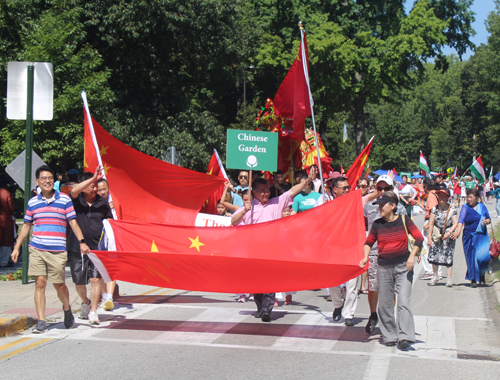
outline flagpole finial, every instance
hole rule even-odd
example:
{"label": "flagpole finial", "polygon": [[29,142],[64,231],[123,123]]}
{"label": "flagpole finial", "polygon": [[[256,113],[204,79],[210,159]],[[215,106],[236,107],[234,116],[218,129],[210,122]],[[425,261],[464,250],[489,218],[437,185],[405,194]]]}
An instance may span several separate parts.
{"label": "flagpole finial", "polygon": [[304,29],[303,24],[302,20],[301,22],[300,20],[298,24],[300,30],[303,30]]}

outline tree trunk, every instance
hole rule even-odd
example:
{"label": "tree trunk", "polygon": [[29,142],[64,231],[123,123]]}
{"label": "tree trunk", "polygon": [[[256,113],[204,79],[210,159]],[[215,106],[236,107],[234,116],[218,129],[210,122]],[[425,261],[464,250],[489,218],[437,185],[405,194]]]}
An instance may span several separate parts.
{"label": "tree trunk", "polygon": [[354,129],[356,141],[355,140],[356,155],[359,155],[364,148],[366,144],[365,131],[365,116],[364,112],[365,98],[362,97],[354,99]]}

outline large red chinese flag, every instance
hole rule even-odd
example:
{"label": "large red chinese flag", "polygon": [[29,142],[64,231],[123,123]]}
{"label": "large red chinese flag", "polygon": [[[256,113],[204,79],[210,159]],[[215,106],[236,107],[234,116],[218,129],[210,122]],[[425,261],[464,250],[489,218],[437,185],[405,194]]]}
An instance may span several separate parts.
{"label": "large red chinese flag", "polygon": [[362,258],[365,239],[365,226],[360,191],[356,191],[323,205],[291,217],[254,225],[220,228],[162,225],[110,220],[117,251],[93,251],[89,255],[106,281],[112,279],[148,285],[195,291],[238,293],[260,293],[314,289],[340,285],[364,272],[358,265]]}
{"label": "large red chinese flag", "polygon": [[305,75],[308,73],[308,51],[305,31],[301,29],[301,42],[297,56],[290,69],[279,88],[273,100],[274,105],[280,114],[288,119],[293,119],[293,128],[294,134],[299,142],[305,140],[304,131],[304,120],[311,115],[311,104],[308,84],[308,76]]}
{"label": "large red chinese flag", "polygon": [[360,178],[362,174],[368,158],[371,148],[374,136],[373,136],[367,145],[353,163],[345,175],[347,176],[349,185],[354,188],[357,184],[358,179]]}
{"label": "large red chinese flag", "polygon": [[[217,190],[206,200],[201,209],[200,212],[208,214],[217,214],[217,201],[221,198],[224,188],[222,185],[218,190]],[[213,154],[207,168],[207,174],[216,176],[224,178],[224,176],[219,163],[216,153]]]}
{"label": "large red chinese flag", "polygon": [[[97,142],[113,200],[119,219],[134,221],[155,222],[182,225],[193,225],[198,211],[209,196],[224,184],[224,179],[197,172],[167,163],[142,153],[126,145],[110,135],[92,118],[93,125]],[[85,142],[84,165],[86,171],[94,172],[98,164],[96,153],[86,115],[84,110],[84,130]]]}

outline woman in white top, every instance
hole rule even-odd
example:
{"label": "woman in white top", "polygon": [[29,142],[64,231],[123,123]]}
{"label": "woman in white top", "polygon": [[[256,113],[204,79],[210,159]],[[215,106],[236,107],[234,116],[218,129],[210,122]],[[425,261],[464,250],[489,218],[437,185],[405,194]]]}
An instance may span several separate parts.
{"label": "woman in white top", "polygon": [[417,192],[412,185],[408,183],[408,178],[405,174],[402,177],[403,182],[402,186],[399,191],[399,197],[401,201],[402,204],[406,209],[407,214],[411,217],[412,213],[411,214],[412,208],[412,202],[415,198],[417,196]]}

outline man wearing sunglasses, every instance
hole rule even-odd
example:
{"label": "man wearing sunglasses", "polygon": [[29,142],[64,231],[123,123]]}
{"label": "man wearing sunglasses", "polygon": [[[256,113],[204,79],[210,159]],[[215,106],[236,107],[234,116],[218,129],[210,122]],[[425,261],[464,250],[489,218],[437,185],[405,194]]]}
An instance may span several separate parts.
{"label": "man wearing sunglasses", "polygon": [[[378,283],[377,278],[378,256],[378,245],[376,242],[371,248],[369,256],[368,279],[368,300],[371,313],[367,324],[364,330],[369,334],[373,334],[378,321],[378,316],[376,311],[378,302]],[[371,202],[369,202],[364,205],[364,214],[367,224],[367,231],[370,231],[375,220],[381,218],[378,205]],[[387,191],[394,191],[394,183],[392,178],[387,175],[382,175],[377,178],[376,185],[376,193],[378,198]],[[407,215],[406,209],[401,203],[397,203],[396,215]]]}
{"label": "man wearing sunglasses", "polygon": [[[342,300],[341,290],[340,286],[332,287],[329,288],[329,292],[332,299],[334,309],[332,318],[337,323],[343,316],[344,320],[344,324],[347,326],[354,326],[353,318],[357,305],[358,293],[357,295],[358,277],[357,277],[350,280],[345,283],[346,292],[345,297],[345,301]],[[331,183],[332,187],[332,192],[335,198],[338,198],[350,192],[351,188],[348,182],[347,178],[341,176],[332,179]]]}

